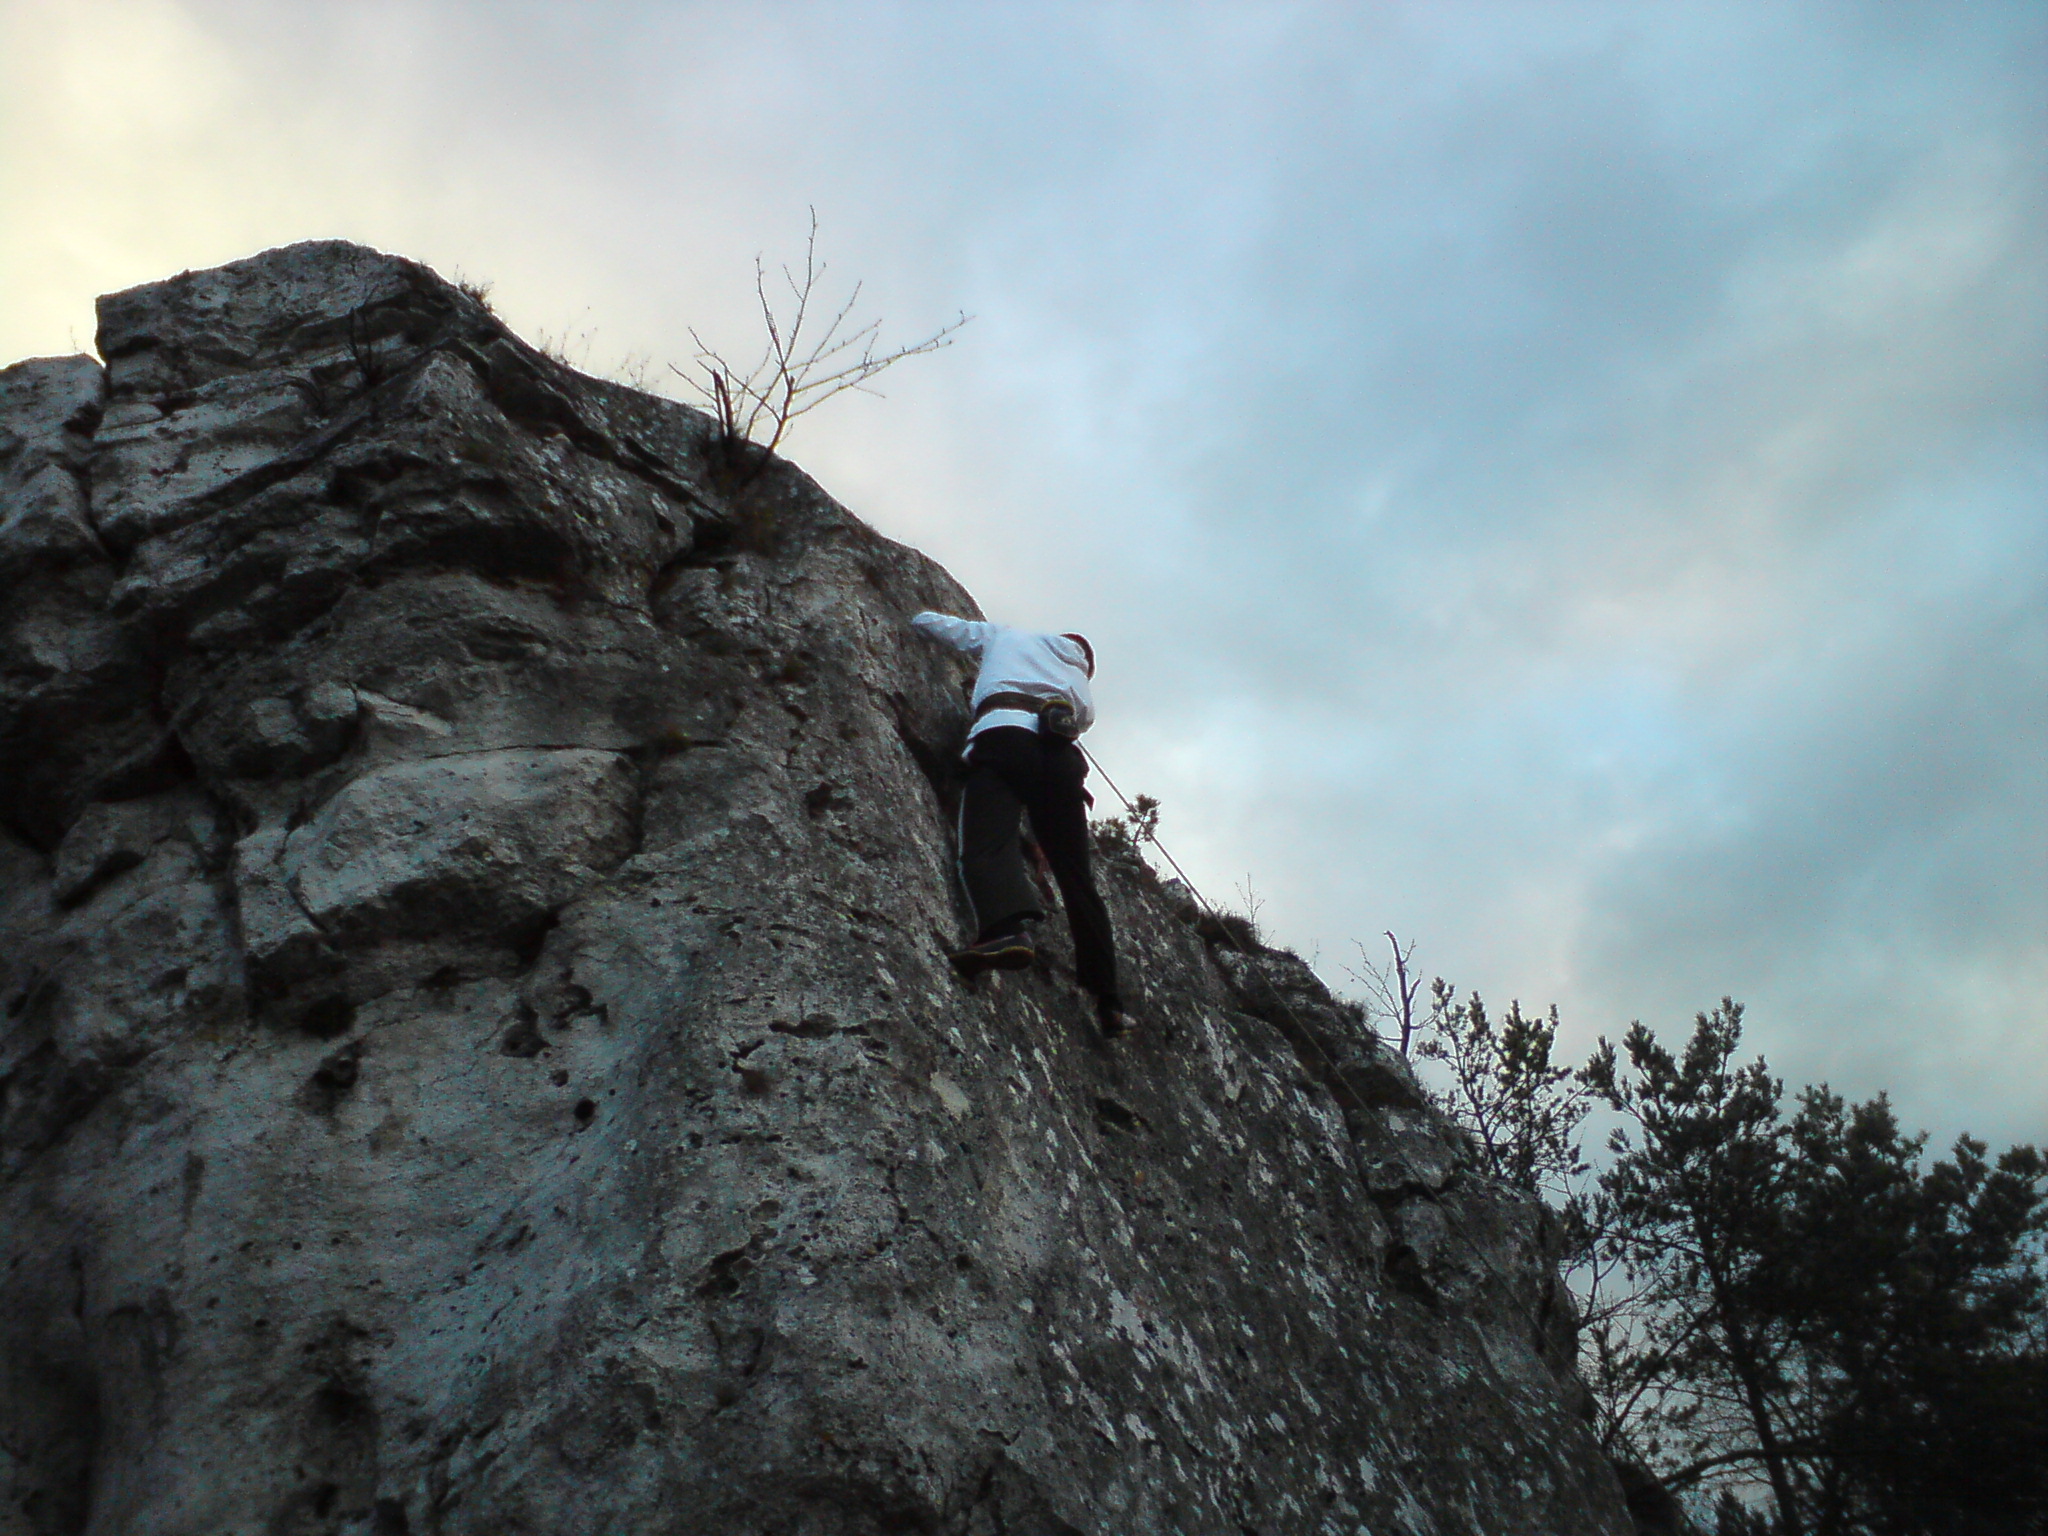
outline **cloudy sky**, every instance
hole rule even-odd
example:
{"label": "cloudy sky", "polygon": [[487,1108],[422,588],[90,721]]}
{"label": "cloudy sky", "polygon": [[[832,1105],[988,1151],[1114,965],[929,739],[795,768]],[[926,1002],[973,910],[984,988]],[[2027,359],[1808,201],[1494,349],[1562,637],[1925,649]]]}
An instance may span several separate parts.
{"label": "cloudy sky", "polygon": [[790,452],[860,515],[944,561],[997,617],[1091,633],[1104,657],[1097,753],[1123,786],[1162,798],[1166,841],[1214,898],[1244,905],[1338,983],[1384,928],[1418,941],[1420,963],[1496,1000],[1559,1005],[1573,1053],[1639,1017],[1671,1037],[1726,992],[1750,1005],[1751,1039],[1789,1080],[1893,1094],[1910,1124],[2007,1140],[2048,1136],[2048,9],[2037,3],[1570,3],[728,4],[393,0],[0,0],[0,358],[89,348],[93,295],[301,238],[345,235],[490,284],[501,314],[601,373],[688,361],[690,325],[732,349],[747,345],[753,256],[794,257],[814,205],[827,261],[901,341],[970,312],[961,343],[804,422]]}

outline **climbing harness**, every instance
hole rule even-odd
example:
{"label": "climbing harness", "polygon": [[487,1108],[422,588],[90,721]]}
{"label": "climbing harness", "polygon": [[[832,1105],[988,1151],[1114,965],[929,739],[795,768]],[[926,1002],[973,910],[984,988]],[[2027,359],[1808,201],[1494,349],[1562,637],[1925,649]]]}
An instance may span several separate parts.
{"label": "climbing harness", "polygon": [[995,711],[1016,710],[1036,715],[1041,732],[1065,741],[1077,742],[1081,731],[1079,720],[1071,703],[1064,698],[1057,697],[1049,699],[1019,692],[995,692],[983,699],[975,708],[976,720]]}

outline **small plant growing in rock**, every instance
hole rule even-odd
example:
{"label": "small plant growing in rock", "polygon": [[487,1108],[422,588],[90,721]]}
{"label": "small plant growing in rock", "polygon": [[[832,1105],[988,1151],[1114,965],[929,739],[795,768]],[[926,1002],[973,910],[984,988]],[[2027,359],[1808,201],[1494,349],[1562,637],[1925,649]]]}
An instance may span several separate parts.
{"label": "small plant growing in rock", "polygon": [[1161,804],[1155,797],[1139,794],[1131,804],[1126,814],[1107,817],[1095,823],[1096,836],[1112,849],[1134,855],[1141,854],[1143,844],[1156,841]]}
{"label": "small plant growing in rock", "polygon": [[478,305],[488,313],[495,315],[496,311],[490,300],[493,285],[487,281],[474,280],[458,272],[453,282],[457,291]]}
{"label": "small plant growing in rock", "polygon": [[1492,1019],[1476,991],[1460,1002],[1450,984],[1435,979],[1418,1055],[1442,1064],[1451,1080],[1444,1107],[1476,1137],[1491,1174],[1530,1193],[1569,1198],[1574,1180],[1588,1171],[1576,1138],[1590,1106],[1592,1092],[1571,1068],[1552,1058],[1559,1020],[1554,1005],[1545,1016],[1525,1016],[1515,1000],[1501,1019]]}

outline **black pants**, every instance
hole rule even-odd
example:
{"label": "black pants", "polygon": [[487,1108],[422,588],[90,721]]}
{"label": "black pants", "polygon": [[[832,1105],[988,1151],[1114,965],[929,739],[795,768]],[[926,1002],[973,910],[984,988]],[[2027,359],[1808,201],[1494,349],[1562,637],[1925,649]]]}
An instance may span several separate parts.
{"label": "black pants", "polygon": [[1025,870],[1020,839],[1020,811],[1029,811],[1033,833],[1050,865],[1067,912],[1074,943],[1078,980],[1097,999],[1119,1002],[1112,932],[1106,907],[1095,886],[1090,867],[1090,841],[1083,788],[1088,764],[1078,745],[1022,726],[988,729],[973,739],[960,812],[960,869],[982,939],[1018,932],[1025,920],[1045,917],[1039,897]]}

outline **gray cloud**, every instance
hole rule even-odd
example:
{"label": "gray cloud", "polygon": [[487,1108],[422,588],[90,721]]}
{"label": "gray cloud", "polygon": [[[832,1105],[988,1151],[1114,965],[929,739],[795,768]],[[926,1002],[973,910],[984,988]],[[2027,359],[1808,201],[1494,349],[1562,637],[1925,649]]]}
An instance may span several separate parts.
{"label": "gray cloud", "polygon": [[[1896,1093],[1910,1121],[2013,1138],[2048,1133],[2048,741],[2048,449],[2048,212],[2043,205],[2048,26],[2031,5],[1972,5],[782,5],[382,3],[327,7],[161,0],[148,8],[204,71],[213,112],[130,101],[130,139],[93,139],[76,102],[31,100],[46,190],[0,192],[116,285],[307,234],[352,233],[488,279],[515,323],[593,342],[590,363],[687,357],[687,325],[744,336],[750,256],[792,252],[814,202],[831,257],[903,335],[976,312],[962,345],[806,426],[795,454],[862,513],[948,562],[994,612],[1091,631],[1104,653],[1102,755],[1124,785],[1163,795],[1173,846],[1217,895],[1251,876],[1271,927],[1340,975],[1352,940],[1394,925],[1464,984],[1562,1006],[1576,1045],[1639,1016],[1671,1033],[1726,991],[1750,1001],[1754,1041],[1789,1075]],[[131,161],[169,190],[146,235],[114,222],[105,190]],[[14,165],[30,119],[0,114]],[[90,19],[62,36],[93,55]]]}

